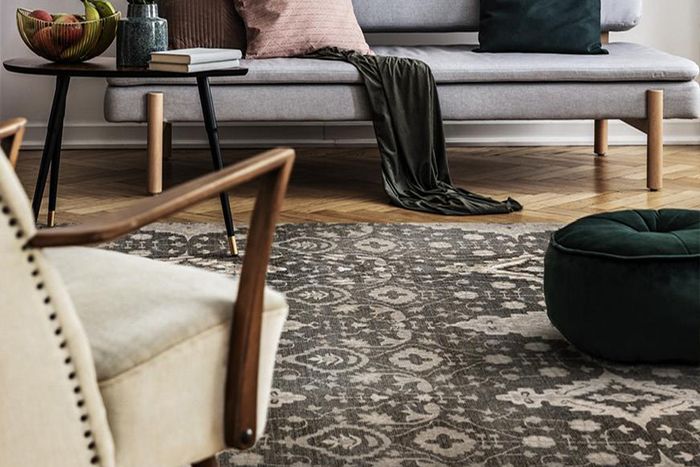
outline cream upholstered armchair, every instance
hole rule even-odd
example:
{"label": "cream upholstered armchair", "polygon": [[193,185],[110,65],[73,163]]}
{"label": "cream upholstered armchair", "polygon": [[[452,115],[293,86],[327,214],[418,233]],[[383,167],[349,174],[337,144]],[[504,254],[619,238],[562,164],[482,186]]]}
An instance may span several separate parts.
{"label": "cream upholstered armchair", "polygon": [[[83,225],[36,231],[27,197],[12,169],[10,159],[0,154],[0,403],[0,467],[76,467],[97,465],[107,467],[176,467],[184,464],[215,465],[214,454],[227,447],[249,448],[264,429],[277,345],[288,310],[284,297],[264,286],[275,224],[295,155],[292,150],[274,150],[175,188],[158,197],[146,199],[122,213]],[[96,249],[72,246],[109,240],[237,185],[260,177],[260,190],[253,216],[240,282],[209,272]],[[0,123],[0,138],[21,135],[22,121]]]}

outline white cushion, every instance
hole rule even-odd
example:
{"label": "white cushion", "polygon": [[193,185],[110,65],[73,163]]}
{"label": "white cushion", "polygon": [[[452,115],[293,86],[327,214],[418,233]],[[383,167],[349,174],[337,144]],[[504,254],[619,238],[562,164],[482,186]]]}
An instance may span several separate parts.
{"label": "white cushion", "polygon": [[[59,270],[86,331],[94,357],[99,382],[115,444],[117,466],[170,466],[198,461],[225,447],[223,437],[224,390],[231,318],[238,282],[221,275],[193,268],[173,265],[144,258],[90,248],[58,248],[45,250],[46,257]],[[284,297],[276,291],[265,290],[258,391],[257,433],[259,437],[264,429],[277,344],[288,310]]]}

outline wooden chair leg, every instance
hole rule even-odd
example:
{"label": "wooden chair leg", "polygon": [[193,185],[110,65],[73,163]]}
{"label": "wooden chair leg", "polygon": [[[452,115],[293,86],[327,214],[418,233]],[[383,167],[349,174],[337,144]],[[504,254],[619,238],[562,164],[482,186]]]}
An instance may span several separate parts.
{"label": "wooden chair leg", "polygon": [[217,462],[216,456],[213,456],[209,458],[197,463],[192,464],[192,467],[219,467],[218,460]]}
{"label": "wooden chair leg", "polygon": [[608,150],[608,120],[595,120],[595,139],[594,148],[595,154],[602,157],[606,155]]}
{"label": "wooden chair leg", "polygon": [[149,93],[147,97],[148,129],[148,185],[147,189],[150,194],[158,194],[162,192],[163,141],[164,125],[163,113],[163,93]]}
{"label": "wooden chair leg", "polygon": [[647,187],[652,191],[656,191],[662,189],[663,185],[664,133],[663,135],[664,121],[664,95],[663,90],[649,90],[647,93],[647,118],[648,122],[647,137]]}
{"label": "wooden chair leg", "polygon": [[170,160],[172,157],[172,123],[165,121],[163,128],[163,158],[166,160]]}

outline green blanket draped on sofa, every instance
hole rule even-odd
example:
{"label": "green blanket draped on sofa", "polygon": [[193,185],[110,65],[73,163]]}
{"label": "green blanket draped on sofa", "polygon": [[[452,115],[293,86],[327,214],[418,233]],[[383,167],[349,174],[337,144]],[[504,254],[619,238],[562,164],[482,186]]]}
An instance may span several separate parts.
{"label": "green blanket draped on sofa", "polygon": [[311,58],[345,61],[355,66],[363,78],[374,116],[374,127],[381,156],[384,188],[393,203],[407,209],[447,215],[467,215],[508,213],[521,210],[522,206],[512,198],[501,202],[453,186],[449,172],[442,118],[436,84],[430,68],[423,61],[397,57],[366,55],[335,48],[324,48],[307,56]]}

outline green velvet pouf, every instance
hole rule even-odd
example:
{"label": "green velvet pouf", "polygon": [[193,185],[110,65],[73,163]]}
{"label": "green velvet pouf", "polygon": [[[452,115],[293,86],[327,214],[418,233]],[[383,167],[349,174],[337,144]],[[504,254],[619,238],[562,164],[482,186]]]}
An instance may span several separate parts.
{"label": "green velvet pouf", "polygon": [[594,356],[622,362],[700,362],[700,211],[668,209],[659,211],[647,210],[614,212],[583,218],[554,233],[545,257],[544,289],[548,315],[555,327],[577,348]]}

